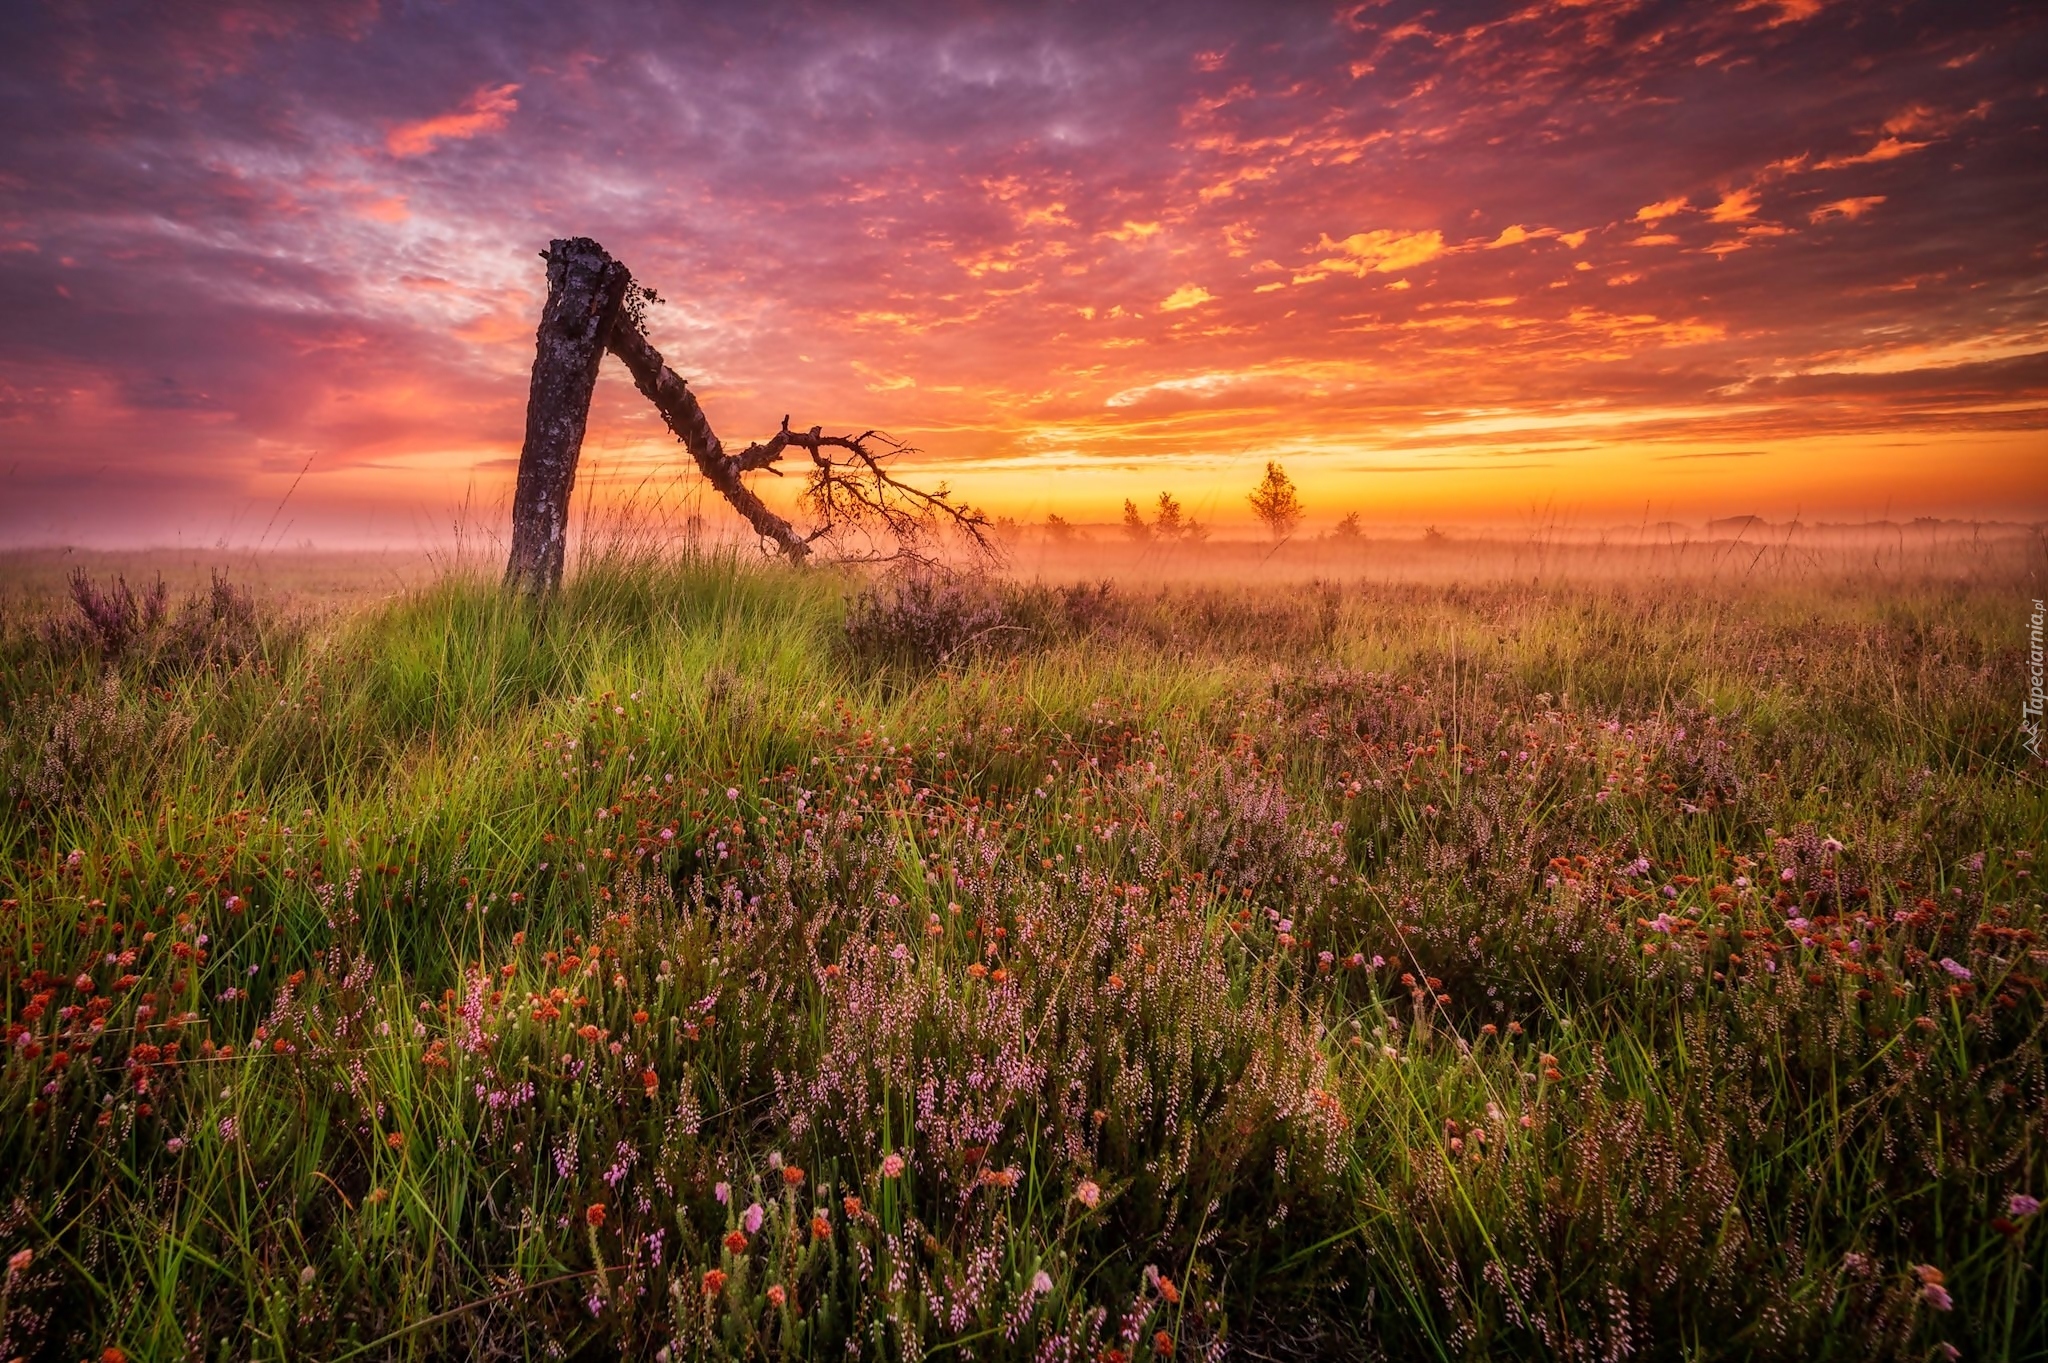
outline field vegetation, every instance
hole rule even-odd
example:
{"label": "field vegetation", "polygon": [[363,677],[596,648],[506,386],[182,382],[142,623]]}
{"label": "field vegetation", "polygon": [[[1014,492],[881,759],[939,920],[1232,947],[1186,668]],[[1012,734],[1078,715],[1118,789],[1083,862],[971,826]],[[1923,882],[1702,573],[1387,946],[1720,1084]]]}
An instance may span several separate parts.
{"label": "field vegetation", "polygon": [[456,573],[346,613],[299,617],[224,580],[162,597],[99,580],[0,625],[0,1358],[953,1358],[1140,1362],[1168,1358],[2018,1358],[2048,1353],[2048,1069],[2044,1069],[2043,773],[2018,729],[2039,550],[2011,572],[1897,581],[1820,575],[1534,584],[1323,583],[1263,589],[847,578],[706,555],[600,557],[540,608]]}

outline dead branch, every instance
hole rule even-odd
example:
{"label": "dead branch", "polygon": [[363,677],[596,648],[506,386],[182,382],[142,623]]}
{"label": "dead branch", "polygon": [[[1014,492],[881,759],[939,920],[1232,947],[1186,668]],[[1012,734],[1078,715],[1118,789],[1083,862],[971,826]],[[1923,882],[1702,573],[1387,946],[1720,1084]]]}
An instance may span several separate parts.
{"label": "dead branch", "polygon": [[[849,436],[792,430],[786,415],[777,434],[731,455],[725,450],[686,381],[667,365],[641,328],[640,302],[654,298],[593,240],[579,238],[553,242],[547,255],[550,290],[540,329],[514,511],[514,538],[507,583],[542,594],[560,583],[569,499],[599,356],[606,349],[619,358],[705,477],[764,540],[793,562],[805,561],[818,543],[831,544],[842,560],[934,562],[944,534],[957,532],[982,556],[995,553],[984,515],[954,502],[946,486],[928,491],[898,479],[887,465],[910,448],[877,430]],[[781,477],[777,463],[792,449],[810,458],[802,505],[817,524],[803,532],[769,507],[744,483],[745,475],[764,469]]]}

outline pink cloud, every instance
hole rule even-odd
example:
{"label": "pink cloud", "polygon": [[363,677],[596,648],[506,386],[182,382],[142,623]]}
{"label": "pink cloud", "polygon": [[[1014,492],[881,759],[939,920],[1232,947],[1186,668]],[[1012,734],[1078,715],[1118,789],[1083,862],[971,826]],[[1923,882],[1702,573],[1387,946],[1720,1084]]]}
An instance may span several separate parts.
{"label": "pink cloud", "polygon": [[443,141],[467,140],[503,128],[509,117],[519,107],[514,95],[521,88],[516,82],[478,89],[456,111],[397,126],[386,137],[386,147],[395,156],[403,158],[425,155]]}

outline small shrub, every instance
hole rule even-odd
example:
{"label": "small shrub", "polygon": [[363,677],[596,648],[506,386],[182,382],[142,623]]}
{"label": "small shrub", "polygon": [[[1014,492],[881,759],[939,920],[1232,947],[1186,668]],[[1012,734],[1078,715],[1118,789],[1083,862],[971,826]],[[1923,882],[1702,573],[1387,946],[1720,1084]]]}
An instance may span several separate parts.
{"label": "small shrub", "polygon": [[139,595],[120,576],[103,589],[80,568],[70,576],[71,613],[55,616],[44,625],[45,644],[58,656],[87,656],[108,667],[136,666],[154,682],[213,668],[235,668],[265,653],[267,631],[253,596],[216,570],[206,591],[191,593],[175,612],[169,608],[169,589],[160,577]]}
{"label": "small shrub", "polygon": [[895,667],[915,672],[963,662],[976,653],[991,648],[999,635],[1016,629],[998,596],[980,579],[941,578],[926,574],[904,574],[870,584],[851,604],[844,625],[844,647],[856,663],[868,669]]}

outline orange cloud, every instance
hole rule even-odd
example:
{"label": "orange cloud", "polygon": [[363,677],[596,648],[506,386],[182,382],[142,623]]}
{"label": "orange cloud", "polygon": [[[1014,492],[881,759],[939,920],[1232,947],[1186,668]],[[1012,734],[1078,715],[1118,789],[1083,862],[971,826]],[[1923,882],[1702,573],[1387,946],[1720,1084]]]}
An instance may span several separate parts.
{"label": "orange cloud", "polygon": [[1739,222],[1754,216],[1758,206],[1756,193],[1749,188],[1728,192],[1708,214],[1709,220],[1716,223]]}
{"label": "orange cloud", "polygon": [[1743,10],[1769,9],[1777,11],[1767,22],[1767,27],[1773,28],[1807,19],[1819,13],[1823,6],[1822,0],[1747,0],[1738,7]]}
{"label": "orange cloud", "polygon": [[1648,205],[1639,209],[1634,217],[1635,221],[1647,224],[1652,224],[1688,210],[1689,206],[1688,196],[1682,195],[1669,199]]}
{"label": "orange cloud", "polygon": [[1827,158],[1816,165],[1817,170],[1828,170],[1893,160],[1924,148],[1930,143],[1906,141],[1896,136],[1889,135],[1881,139],[1868,150],[1858,154]]}
{"label": "orange cloud", "polygon": [[1846,198],[1822,205],[1811,212],[1808,217],[1811,222],[1818,223],[1834,217],[1840,217],[1853,220],[1886,201],[1886,195],[1870,195]]}
{"label": "orange cloud", "polygon": [[402,125],[387,134],[386,147],[395,156],[403,158],[425,155],[443,141],[466,140],[501,129],[519,105],[514,95],[521,88],[516,82],[477,90],[457,111]]}
{"label": "orange cloud", "polygon": [[1381,229],[1352,235],[1338,242],[1324,234],[1315,250],[1343,254],[1319,260],[1318,267],[1321,271],[1362,276],[1371,273],[1395,273],[1424,264],[1445,252],[1443,234],[1437,230],[1406,232]]}
{"label": "orange cloud", "polygon": [[1160,305],[1160,311],[1167,312],[1190,309],[1213,300],[1214,296],[1207,289],[1190,283],[1175,290]]}

